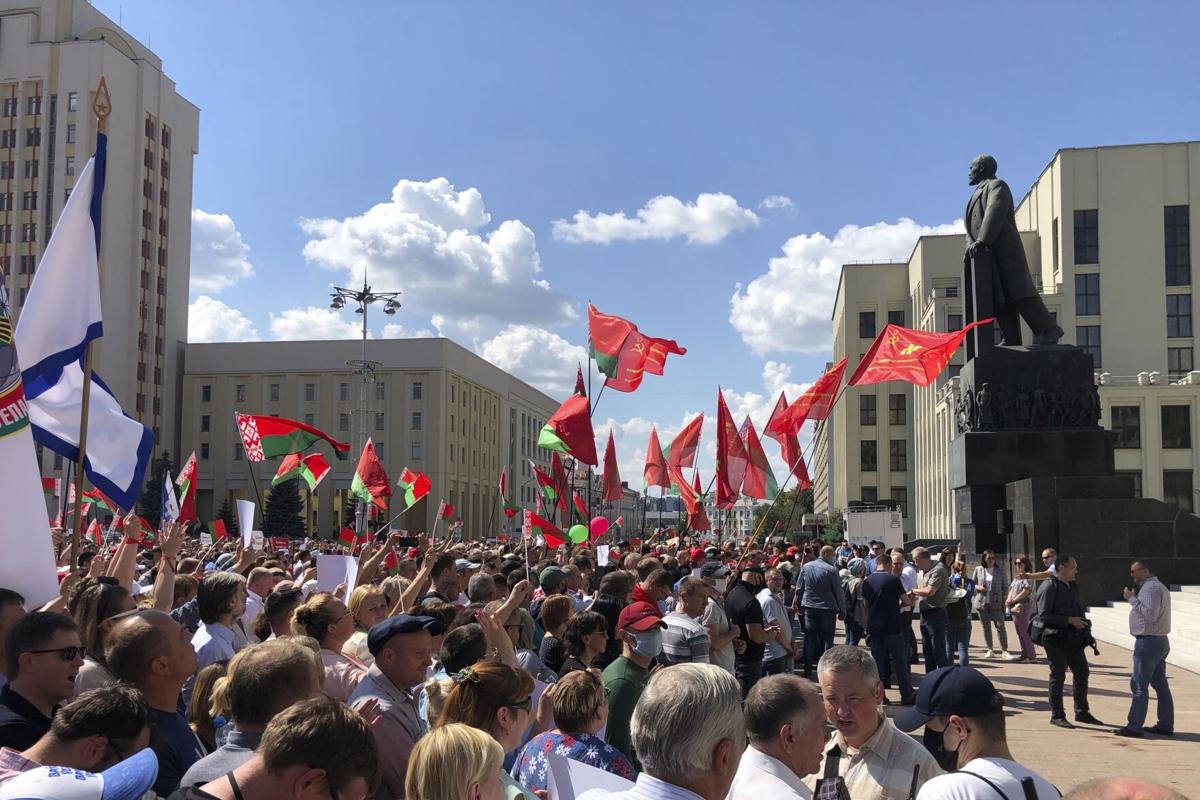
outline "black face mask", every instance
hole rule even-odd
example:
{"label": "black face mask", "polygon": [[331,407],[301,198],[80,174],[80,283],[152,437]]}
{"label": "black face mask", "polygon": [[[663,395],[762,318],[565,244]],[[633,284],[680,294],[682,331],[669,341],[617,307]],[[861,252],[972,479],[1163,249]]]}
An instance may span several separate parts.
{"label": "black face mask", "polygon": [[947,749],[944,744],[944,732],[938,732],[926,727],[923,734],[922,743],[944,771],[951,772],[956,770],[958,765],[957,750],[952,751]]}

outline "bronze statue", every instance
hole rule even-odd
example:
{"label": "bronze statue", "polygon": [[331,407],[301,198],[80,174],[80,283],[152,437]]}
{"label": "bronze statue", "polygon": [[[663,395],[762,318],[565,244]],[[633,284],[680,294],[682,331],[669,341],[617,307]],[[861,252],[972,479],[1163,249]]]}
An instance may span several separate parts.
{"label": "bronze statue", "polygon": [[[968,244],[964,258],[967,262],[985,247],[993,256],[992,289],[995,316],[1003,336],[1002,345],[1021,345],[1020,319],[1024,319],[1034,333],[1034,345],[1055,344],[1064,334],[1045,305],[1031,278],[1020,236],[1015,223],[1013,198],[1008,185],[996,177],[997,163],[991,155],[980,155],[973,160],[969,172],[969,184],[976,187],[967,206],[965,216]],[[979,308],[980,317],[988,310]]]}

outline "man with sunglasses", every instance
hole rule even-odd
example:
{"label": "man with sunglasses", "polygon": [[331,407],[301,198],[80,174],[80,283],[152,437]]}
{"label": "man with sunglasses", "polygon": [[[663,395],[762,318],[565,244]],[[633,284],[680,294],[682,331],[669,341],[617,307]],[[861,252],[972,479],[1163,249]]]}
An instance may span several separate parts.
{"label": "man with sunglasses", "polygon": [[22,751],[35,744],[50,728],[52,719],[59,704],[73,696],[75,678],[83,664],[84,651],[76,625],[70,617],[52,612],[33,612],[18,620],[7,633],[5,645],[6,673],[10,681],[0,692],[0,745]]}

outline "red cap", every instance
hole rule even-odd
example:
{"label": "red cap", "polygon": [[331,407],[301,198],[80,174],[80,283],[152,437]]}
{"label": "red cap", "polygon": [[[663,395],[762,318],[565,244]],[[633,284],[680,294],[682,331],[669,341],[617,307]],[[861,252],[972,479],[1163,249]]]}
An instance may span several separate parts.
{"label": "red cap", "polygon": [[408,549],[406,557],[410,559],[416,559],[421,555],[417,547],[413,547]]}
{"label": "red cap", "polygon": [[665,629],[666,626],[661,617],[661,613],[657,607],[645,601],[636,601],[625,607],[621,612],[618,619],[617,629],[618,633],[626,628],[638,632],[642,632],[657,626]]}
{"label": "red cap", "polygon": [[798,549],[794,546],[790,546],[785,553],[789,556],[793,556],[798,553]]}

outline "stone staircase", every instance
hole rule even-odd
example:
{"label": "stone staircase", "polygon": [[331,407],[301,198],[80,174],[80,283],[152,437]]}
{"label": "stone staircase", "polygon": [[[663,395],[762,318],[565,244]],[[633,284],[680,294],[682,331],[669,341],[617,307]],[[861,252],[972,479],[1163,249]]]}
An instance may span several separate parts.
{"label": "stone staircase", "polygon": [[[1172,627],[1170,637],[1170,653],[1167,659],[1168,663],[1195,673],[1200,673],[1200,586],[1173,587],[1171,594]],[[1134,639],[1128,632],[1128,603],[1121,601],[1101,607],[1090,607],[1087,613],[1093,624],[1093,634],[1098,642],[1111,644],[1132,650],[1134,645]]]}

